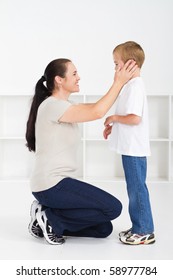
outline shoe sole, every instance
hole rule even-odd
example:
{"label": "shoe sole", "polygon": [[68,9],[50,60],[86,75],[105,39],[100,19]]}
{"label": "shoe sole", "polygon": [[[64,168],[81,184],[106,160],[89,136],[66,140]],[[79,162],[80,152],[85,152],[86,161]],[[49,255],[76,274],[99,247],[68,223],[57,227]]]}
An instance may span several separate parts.
{"label": "shoe sole", "polygon": [[43,232],[43,234],[47,242],[52,245],[62,245],[65,241],[64,239],[63,241],[59,243],[55,243],[50,240],[47,233],[44,223],[41,218],[41,217],[37,211],[36,216],[37,220],[39,224],[39,225],[41,228]]}
{"label": "shoe sole", "polygon": [[34,234],[32,230],[32,226],[35,220],[33,217],[35,216],[35,214],[36,208],[40,208],[41,211],[41,207],[37,201],[34,201],[31,206],[30,212],[31,220],[28,226],[29,233],[36,238],[43,238],[39,236]]}

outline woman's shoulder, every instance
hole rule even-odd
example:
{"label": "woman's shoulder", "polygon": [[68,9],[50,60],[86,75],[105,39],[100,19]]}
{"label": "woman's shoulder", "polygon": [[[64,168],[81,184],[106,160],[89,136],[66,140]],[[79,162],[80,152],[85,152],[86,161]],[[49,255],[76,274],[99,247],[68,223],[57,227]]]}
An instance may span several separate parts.
{"label": "woman's shoulder", "polygon": [[66,107],[72,104],[70,103],[72,102],[67,101],[69,100],[64,100],[56,98],[54,96],[50,96],[48,97],[41,103],[40,108],[52,108],[52,109],[56,107]]}
{"label": "woman's shoulder", "polygon": [[64,113],[71,105],[71,103],[70,102],[66,100],[58,99],[52,96],[51,96],[47,98],[40,104],[38,112],[39,117],[40,116],[47,116],[47,118],[51,118],[49,117],[52,116],[54,117],[51,119],[56,119]]}
{"label": "woman's shoulder", "polygon": [[46,98],[43,102],[45,104],[65,104],[69,103],[70,105],[70,101],[61,99],[53,96],[50,96]]}

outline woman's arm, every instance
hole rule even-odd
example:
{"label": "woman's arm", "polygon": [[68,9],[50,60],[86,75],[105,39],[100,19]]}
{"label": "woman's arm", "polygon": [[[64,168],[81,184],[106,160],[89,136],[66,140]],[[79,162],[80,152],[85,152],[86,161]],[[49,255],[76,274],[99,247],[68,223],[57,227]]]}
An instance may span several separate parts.
{"label": "woman's arm", "polygon": [[115,76],[113,84],[107,93],[95,103],[86,104],[88,103],[78,104],[70,106],[60,119],[59,121],[62,122],[71,122],[69,123],[85,122],[94,120],[102,118],[108,111],[111,107],[115,101],[121,89],[126,82],[132,77],[134,73],[137,68],[137,66],[135,62],[130,60],[124,66],[121,70],[117,70]]}

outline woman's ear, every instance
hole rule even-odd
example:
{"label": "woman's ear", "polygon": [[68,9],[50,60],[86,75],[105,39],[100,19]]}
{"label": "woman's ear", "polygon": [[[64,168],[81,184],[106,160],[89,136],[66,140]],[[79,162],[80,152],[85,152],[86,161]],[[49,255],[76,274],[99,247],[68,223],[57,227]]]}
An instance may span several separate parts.
{"label": "woman's ear", "polygon": [[62,82],[62,78],[59,76],[55,76],[55,81],[58,86],[61,86]]}

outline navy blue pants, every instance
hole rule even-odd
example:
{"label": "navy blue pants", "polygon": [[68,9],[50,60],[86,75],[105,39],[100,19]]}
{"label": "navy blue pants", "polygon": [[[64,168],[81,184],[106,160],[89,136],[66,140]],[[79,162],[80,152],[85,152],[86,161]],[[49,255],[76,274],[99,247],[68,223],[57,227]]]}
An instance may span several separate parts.
{"label": "navy blue pants", "polygon": [[121,214],[122,209],[122,205],[120,201],[116,198],[110,194],[94,186],[84,182],[75,179],[69,178],[65,178],[56,185],[49,189],[44,191],[38,192],[33,192],[34,197],[42,204],[49,222],[52,227],[54,231],[57,235],[88,237],[104,238],[111,234],[113,227],[111,221],[116,218]]}

